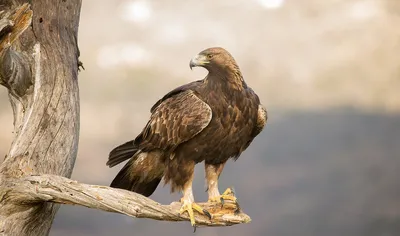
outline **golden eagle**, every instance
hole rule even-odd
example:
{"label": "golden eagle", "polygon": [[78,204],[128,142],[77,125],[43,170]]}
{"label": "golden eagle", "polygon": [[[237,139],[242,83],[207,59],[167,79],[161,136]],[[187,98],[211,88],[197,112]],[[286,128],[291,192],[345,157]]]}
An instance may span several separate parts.
{"label": "golden eagle", "polygon": [[111,187],[129,190],[149,197],[155,190],[162,178],[164,178],[165,183],[170,183],[172,192],[177,190],[183,192],[181,213],[187,211],[190,217],[192,226],[195,226],[193,209],[212,218],[209,213],[195,203],[192,190],[192,183],[194,175],[194,168],[197,163],[205,161],[205,168],[209,200],[220,202],[226,199],[236,200],[233,196],[228,195],[229,189],[221,196],[218,189],[218,179],[227,160],[231,158],[236,160],[252,141],[263,129],[267,120],[267,112],[261,104],[257,95],[245,82],[238,66],[231,54],[224,49],[219,47],[207,49],[201,52],[190,61],[190,68],[200,66],[208,70],[208,75],[202,80],[195,81],[176,88],[157,101],[151,109],[150,119],[142,131],[136,138],[117,147],[110,152],[107,166],[112,167],[130,158],[112,182]]}

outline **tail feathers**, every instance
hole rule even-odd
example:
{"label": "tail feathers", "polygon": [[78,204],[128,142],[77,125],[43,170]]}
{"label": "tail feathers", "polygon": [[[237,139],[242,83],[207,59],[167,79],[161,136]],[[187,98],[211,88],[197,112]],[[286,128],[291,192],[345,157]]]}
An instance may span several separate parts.
{"label": "tail feathers", "polygon": [[138,193],[143,195],[147,197],[151,195],[155,191],[163,176],[163,172],[161,171],[159,166],[152,166],[151,169],[147,170],[142,169],[142,167],[135,164],[135,160],[132,159],[128,162],[127,162],[117,175],[112,182],[110,186],[116,188],[124,189]]}
{"label": "tail feathers", "polygon": [[106,166],[107,164],[110,168],[134,156],[135,153],[137,153],[138,149],[134,144],[134,140],[131,140],[115,148],[110,152],[108,162],[107,160]]}

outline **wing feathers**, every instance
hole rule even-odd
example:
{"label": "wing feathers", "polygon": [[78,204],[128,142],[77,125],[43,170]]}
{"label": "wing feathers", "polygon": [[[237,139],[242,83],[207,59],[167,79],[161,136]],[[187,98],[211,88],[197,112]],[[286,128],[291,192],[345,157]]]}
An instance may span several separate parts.
{"label": "wing feathers", "polygon": [[131,140],[115,148],[110,152],[108,162],[107,160],[106,166],[107,164],[110,168],[134,156],[134,155],[138,150],[137,146],[135,145],[133,140]]}
{"label": "wing feathers", "polygon": [[169,149],[174,149],[180,144],[189,140],[200,132],[210,123],[212,116],[212,111],[210,107],[198,97],[195,94],[192,90],[185,90],[166,99],[152,109],[153,111],[149,121],[141,134],[139,148],[142,150],[149,150],[158,148]]}

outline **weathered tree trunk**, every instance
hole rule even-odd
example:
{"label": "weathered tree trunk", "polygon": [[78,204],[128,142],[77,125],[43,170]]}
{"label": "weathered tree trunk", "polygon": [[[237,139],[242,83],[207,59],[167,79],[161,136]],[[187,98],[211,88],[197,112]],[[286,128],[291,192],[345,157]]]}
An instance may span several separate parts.
{"label": "weathered tree trunk", "polygon": [[[76,159],[79,133],[79,100],[77,76],[80,63],[77,42],[77,36],[81,0],[39,0],[29,1],[31,5],[22,0],[1,0],[0,7],[0,84],[7,88],[14,115],[14,139],[6,159],[0,166],[0,235],[48,235],[53,220],[58,208],[58,203],[80,205],[105,211],[120,213],[128,216],[170,221],[189,221],[188,215],[179,215],[180,204],[162,205],[139,194],[119,189],[78,183],[69,179]],[[215,203],[204,203],[200,205],[214,215],[212,220],[202,215],[195,215],[197,225],[216,226],[226,226],[250,222],[250,217],[240,211],[238,204],[226,201],[223,208]]]}
{"label": "weathered tree trunk", "polygon": [[[0,81],[9,91],[9,95],[14,114],[14,138],[9,152],[0,168],[0,187],[9,182],[27,175],[40,174],[52,174],[70,177],[72,172],[77,153],[79,132],[79,100],[77,76],[78,72],[78,60],[79,52],[77,44],[77,37],[81,0],[62,0],[58,1],[46,0],[23,1],[3,0],[0,6],[1,17],[0,30]],[[57,204],[39,201],[35,203],[30,202],[26,205],[16,205],[10,201],[0,201],[0,234],[7,235],[47,235],[49,231],[56,212],[59,208]]]}

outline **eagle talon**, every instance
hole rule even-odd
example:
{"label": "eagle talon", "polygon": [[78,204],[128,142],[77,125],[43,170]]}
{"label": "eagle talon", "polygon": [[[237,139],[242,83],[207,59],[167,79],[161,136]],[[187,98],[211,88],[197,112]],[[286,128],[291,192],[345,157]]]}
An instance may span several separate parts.
{"label": "eagle talon", "polygon": [[193,203],[183,200],[183,203],[178,214],[179,214],[180,217],[184,212],[186,212],[188,213],[191,224],[194,228],[194,232],[196,231],[196,227],[197,227],[195,220],[194,214],[194,210],[198,211],[197,212],[206,216],[211,220],[212,216],[208,211],[202,208],[197,204],[193,202]]}
{"label": "eagle talon", "polygon": [[235,216],[236,215],[240,214],[241,210],[239,207],[234,211]]}
{"label": "eagle talon", "polygon": [[220,197],[221,206],[221,210],[222,209],[225,203],[225,201],[223,197]]}
{"label": "eagle talon", "polygon": [[207,216],[209,219],[210,221],[212,219],[212,215],[209,213],[210,212],[204,209],[203,210],[203,214]]}
{"label": "eagle talon", "polygon": [[235,215],[239,214],[241,211],[241,209],[239,204],[236,200],[236,210],[234,212]]}
{"label": "eagle talon", "polygon": [[208,202],[214,202],[221,203],[221,209],[222,209],[224,205],[226,200],[229,200],[233,202],[238,206],[238,202],[236,196],[235,198],[234,193],[232,189],[233,188],[227,188],[224,193],[218,196],[209,198]]}

